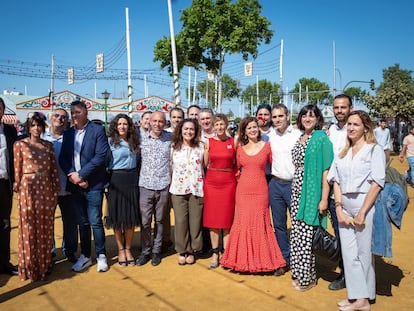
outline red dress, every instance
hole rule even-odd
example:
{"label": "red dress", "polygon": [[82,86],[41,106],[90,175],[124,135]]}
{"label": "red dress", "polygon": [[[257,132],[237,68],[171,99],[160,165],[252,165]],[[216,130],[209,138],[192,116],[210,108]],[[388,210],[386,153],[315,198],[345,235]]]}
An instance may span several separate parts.
{"label": "red dress", "polygon": [[237,165],[242,168],[236,192],[236,204],[234,220],[224,254],[220,264],[225,267],[242,272],[258,272],[273,271],[286,265],[285,261],[278,245],[271,223],[269,207],[268,188],[265,176],[265,171],[266,163],[271,161],[272,155],[270,146],[267,142],[262,149],[255,155],[251,156],[247,155],[242,147],[237,148]]}
{"label": "red dress", "polygon": [[224,141],[218,140],[213,138],[209,138],[209,162],[204,183],[204,199],[203,226],[208,228],[223,229],[227,229],[231,227],[233,220],[235,204],[236,178],[235,180],[235,159],[234,138],[229,138]]}

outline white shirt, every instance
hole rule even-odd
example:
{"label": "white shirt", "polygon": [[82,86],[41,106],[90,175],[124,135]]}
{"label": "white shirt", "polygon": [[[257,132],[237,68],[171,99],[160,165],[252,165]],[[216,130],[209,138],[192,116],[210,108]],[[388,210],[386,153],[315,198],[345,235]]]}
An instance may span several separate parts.
{"label": "white shirt", "polygon": [[385,182],[385,170],[386,166],[385,161],[385,155],[381,147],[382,146],[365,143],[353,158],[352,155],[352,148],[349,149],[347,154],[342,158],[336,157],[330,168],[327,178],[329,182],[337,182],[340,186],[342,194],[363,193],[367,193],[370,188],[372,180],[382,187],[383,187]]}
{"label": "white shirt", "polygon": [[8,160],[7,143],[6,138],[4,132],[4,128],[2,123],[0,123],[0,178],[3,179],[8,179],[7,166]]}
{"label": "white shirt", "polygon": [[272,166],[271,171],[272,175],[282,179],[288,180],[292,180],[294,175],[294,167],[292,159],[292,149],[302,133],[300,130],[295,128],[291,125],[289,125],[284,133],[280,133],[276,128],[272,129],[268,135],[271,148],[272,152]]}
{"label": "white shirt", "polygon": [[329,129],[329,137],[333,145],[333,150],[335,158],[344,148],[346,144],[347,134],[347,128],[346,124],[341,128],[336,124],[332,124]]}
{"label": "white shirt", "polygon": [[380,127],[378,127],[374,129],[374,134],[378,144],[382,146],[384,150],[386,150],[390,149],[390,133],[388,128],[383,129]]}

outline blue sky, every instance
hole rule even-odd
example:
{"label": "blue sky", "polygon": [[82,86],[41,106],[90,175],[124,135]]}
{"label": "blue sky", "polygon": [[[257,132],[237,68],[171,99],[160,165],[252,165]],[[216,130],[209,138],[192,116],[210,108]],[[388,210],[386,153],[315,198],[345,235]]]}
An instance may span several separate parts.
{"label": "blue sky", "polygon": [[[301,77],[316,78],[332,87],[334,78],[333,59],[333,40],[336,47],[336,88],[340,89],[351,80],[369,81],[374,78],[377,86],[382,80],[382,70],[399,63],[402,69],[414,70],[414,47],[412,14],[414,10],[414,1],[408,0],[383,1],[365,0],[336,1],[332,0],[293,0],[287,1],[261,0],[262,14],[272,22],[271,29],[275,31],[272,42],[259,48],[260,56],[254,61],[253,77],[247,78],[242,76],[244,63],[240,55],[232,55],[226,58],[224,70],[234,78],[240,80],[242,87],[255,83],[257,77],[279,83],[280,40],[284,39],[284,50],[283,87],[292,89]],[[10,62],[18,69],[16,61],[28,63],[36,70],[36,64],[50,64],[53,53],[56,65],[75,66],[75,84],[69,86],[66,80],[55,80],[54,91],[70,90],[81,95],[93,97],[96,88],[98,95],[106,89],[117,98],[127,93],[127,81],[111,80],[76,81],[76,66],[93,66],[97,52],[109,53],[117,48],[125,34],[125,7],[129,8],[132,68],[147,73],[149,95],[156,95],[169,99],[173,96],[172,80],[165,71],[159,71],[159,64],[152,61],[154,45],[163,36],[169,36],[167,0],[137,1],[128,0],[108,1],[89,0],[55,1],[47,0],[41,1],[16,0],[1,2],[0,36],[3,40],[0,52],[0,90],[27,91],[28,95],[46,96],[50,87],[50,78],[31,78],[4,74],[1,67]],[[177,33],[181,26],[178,20],[180,11],[191,4],[191,0],[174,0],[173,4],[174,28]],[[144,83],[142,79],[133,81],[134,99],[144,97]],[[188,83],[188,69],[183,69],[181,83],[183,104],[187,103],[185,93]],[[126,53],[111,66],[115,69],[127,69]],[[235,102],[223,104],[223,110],[238,110]],[[369,84],[352,84],[368,90]],[[202,73],[198,73],[198,80],[206,78]]]}

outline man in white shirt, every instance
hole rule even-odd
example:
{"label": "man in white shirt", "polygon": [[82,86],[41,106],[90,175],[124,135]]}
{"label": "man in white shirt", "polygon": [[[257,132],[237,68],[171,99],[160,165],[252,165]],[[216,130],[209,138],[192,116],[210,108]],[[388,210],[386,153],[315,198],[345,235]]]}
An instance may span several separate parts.
{"label": "man in white shirt", "polygon": [[204,142],[208,140],[210,138],[214,136],[213,125],[213,118],[214,114],[212,110],[209,108],[201,108],[198,114],[198,121],[201,128],[201,141]]}
{"label": "man in white shirt", "polygon": [[289,124],[289,113],[287,107],[282,104],[275,104],[272,110],[272,121],[274,126],[268,135],[272,151],[272,167],[271,169],[272,177],[269,183],[269,199],[271,207],[274,228],[277,241],[287,265],[286,267],[281,267],[275,271],[275,276],[282,276],[289,270],[290,256],[290,247],[287,226],[287,210],[290,211],[291,199],[291,185],[294,174],[294,166],[292,160],[292,150],[295,144],[301,135],[301,131]]}
{"label": "man in white shirt", "polygon": [[379,123],[379,126],[374,129],[374,134],[378,144],[382,146],[384,150],[386,158],[386,162],[388,163],[390,159],[390,132],[388,128],[387,127],[387,123],[385,119],[381,119]]}
{"label": "man in white shirt", "polygon": [[[349,113],[353,110],[352,99],[348,95],[340,94],[335,97],[333,103],[333,109],[334,115],[337,121],[336,123],[331,125],[328,131],[328,135],[333,145],[334,156],[337,157],[340,152],[342,151],[346,144],[347,136],[347,127],[346,125]],[[338,264],[341,271],[339,275],[328,287],[331,290],[338,290],[346,287],[344,278],[342,256],[341,256]],[[329,201],[329,211],[331,216],[331,220],[335,235],[339,242],[339,229],[334,200],[332,195]]]}

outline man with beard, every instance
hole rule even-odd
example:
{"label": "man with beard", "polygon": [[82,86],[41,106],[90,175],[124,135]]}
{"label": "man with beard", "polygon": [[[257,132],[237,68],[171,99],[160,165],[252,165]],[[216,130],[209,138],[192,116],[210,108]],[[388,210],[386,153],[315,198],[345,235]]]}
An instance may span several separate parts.
{"label": "man with beard", "polygon": [[[334,98],[333,105],[333,111],[337,122],[331,125],[328,132],[329,137],[333,145],[333,149],[335,157],[342,151],[346,144],[347,134],[347,127],[346,125],[349,113],[353,110],[352,99],[348,95],[344,94],[339,94]],[[331,284],[327,287],[331,290],[338,290],[342,289],[346,287],[343,269],[342,255],[341,254],[338,265],[341,271],[337,279],[330,283]],[[332,224],[335,234],[339,243],[339,232],[338,223],[334,201],[332,194],[329,201],[329,210],[331,217]]]}

